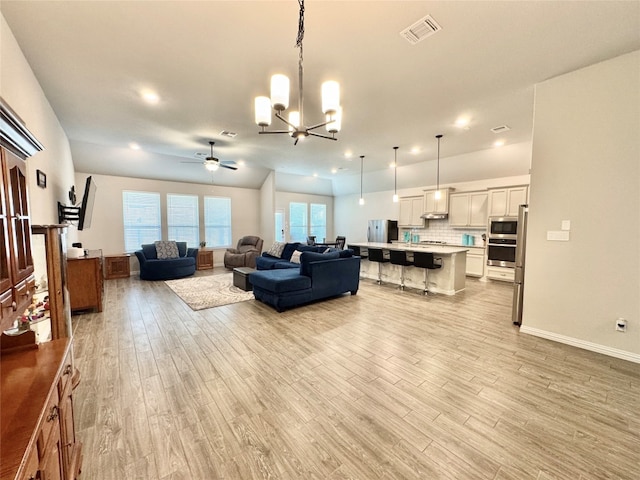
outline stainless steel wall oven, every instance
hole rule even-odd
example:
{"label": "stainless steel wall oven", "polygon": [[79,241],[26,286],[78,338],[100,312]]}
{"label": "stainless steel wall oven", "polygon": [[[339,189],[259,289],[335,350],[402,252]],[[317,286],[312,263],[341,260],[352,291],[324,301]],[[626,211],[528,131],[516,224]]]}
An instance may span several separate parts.
{"label": "stainless steel wall oven", "polygon": [[487,265],[514,268],[516,259],[517,231],[518,217],[489,217],[489,231],[487,249]]}

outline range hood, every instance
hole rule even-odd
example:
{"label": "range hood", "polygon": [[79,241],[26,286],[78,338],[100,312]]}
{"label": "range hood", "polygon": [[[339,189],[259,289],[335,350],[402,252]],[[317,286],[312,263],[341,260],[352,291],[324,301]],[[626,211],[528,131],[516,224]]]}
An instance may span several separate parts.
{"label": "range hood", "polygon": [[421,218],[429,220],[430,219],[444,219],[448,217],[448,213],[425,213],[421,215]]}

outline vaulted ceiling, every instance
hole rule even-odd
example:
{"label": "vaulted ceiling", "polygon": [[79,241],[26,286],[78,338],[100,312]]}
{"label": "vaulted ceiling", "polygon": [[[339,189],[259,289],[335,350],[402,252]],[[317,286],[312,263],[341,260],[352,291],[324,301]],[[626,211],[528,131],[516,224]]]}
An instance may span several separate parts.
{"label": "vaulted ceiling", "polygon": [[[399,146],[399,162],[402,166],[436,159],[436,134],[444,133],[442,158],[490,149],[497,139],[509,146],[531,141],[534,85],[549,78],[640,48],[640,1],[306,1],[304,57],[304,105],[306,124],[321,123],[320,84],[327,79],[340,81],[344,114],[338,142],[309,137],[295,146],[288,135],[260,135],[254,122],[253,97],[269,94],[269,78],[274,73],[287,73],[292,83],[291,104],[297,103],[297,59],[298,2],[294,1],[2,1],[0,8],[69,138],[76,171],[258,188],[269,171],[330,179],[359,175],[359,155],[365,155],[367,173],[387,169],[393,158],[393,146]],[[399,32],[429,14],[442,30],[412,46]],[[220,170],[210,175],[195,156],[209,151],[208,140],[216,141],[215,155],[223,160],[245,163],[238,171]],[[160,101],[153,106],[140,99],[145,88],[157,92]],[[511,129],[496,135],[491,128],[507,124]],[[454,125],[461,116],[470,120],[465,129]],[[235,132],[234,137],[225,136],[222,131]],[[272,128],[283,128],[275,119]]]}

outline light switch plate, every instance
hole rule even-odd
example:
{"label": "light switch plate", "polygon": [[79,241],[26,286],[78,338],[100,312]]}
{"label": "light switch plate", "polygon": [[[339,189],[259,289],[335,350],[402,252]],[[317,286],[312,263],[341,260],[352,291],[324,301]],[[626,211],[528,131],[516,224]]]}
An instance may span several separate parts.
{"label": "light switch plate", "polygon": [[569,231],[571,227],[570,226],[570,220],[564,220],[562,221],[561,230],[565,231]]}
{"label": "light switch plate", "polygon": [[567,231],[547,231],[547,240],[550,241],[569,241],[569,232]]}

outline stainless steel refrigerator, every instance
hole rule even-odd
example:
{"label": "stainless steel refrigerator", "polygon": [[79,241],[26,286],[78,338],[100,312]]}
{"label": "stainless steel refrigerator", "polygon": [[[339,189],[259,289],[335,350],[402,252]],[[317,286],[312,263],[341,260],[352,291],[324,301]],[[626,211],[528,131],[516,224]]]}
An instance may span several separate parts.
{"label": "stainless steel refrigerator", "polygon": [[516,248],[515,259],[515,274],[513,300],[512,313],[512,320],[514,325],[521,325],[523,304],[524,278],[526,246],[526,238],[528,214],[528,205],[520,205],[517,223]]}
{"label": "stainless steel refrigerator", "polygon": [[369,220],[369,223],[367,233],[367,242],[386,243],[391,243],[392,240],[398,240],[398,221],[394,220]]}

